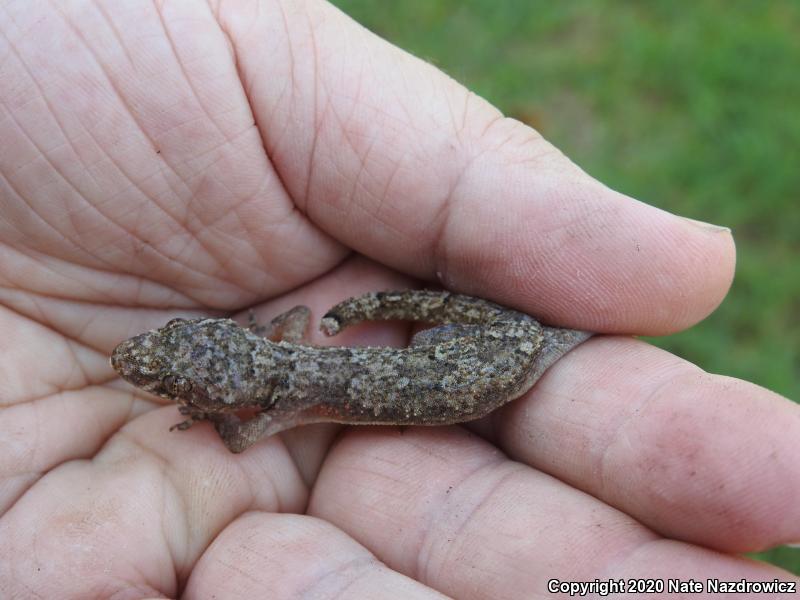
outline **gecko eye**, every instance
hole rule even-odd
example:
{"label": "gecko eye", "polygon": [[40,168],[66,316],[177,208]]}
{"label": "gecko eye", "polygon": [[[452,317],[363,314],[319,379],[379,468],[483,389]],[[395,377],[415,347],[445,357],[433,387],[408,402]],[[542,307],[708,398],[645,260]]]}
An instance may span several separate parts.
{"label": "gecko eye", "polygon": [[192,389],[192,385],[191,381],[184,377],[177,375],[169,375],[163,378],[162,383],[166,392],[173,397],[180,397],[189,393]]}
{"label": "gecko eye", "polygon": [[187,320],[183,318],[172,318],[174,319],[169,320],[164,327],[166,328],[170,328],[185,322]]}

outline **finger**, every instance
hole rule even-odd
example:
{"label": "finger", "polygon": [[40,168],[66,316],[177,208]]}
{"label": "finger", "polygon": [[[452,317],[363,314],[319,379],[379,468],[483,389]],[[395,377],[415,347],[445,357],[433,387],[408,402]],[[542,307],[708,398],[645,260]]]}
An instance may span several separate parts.
{"label": "finger", "polygon": [[550,321],[585,329],[660,334],[689,326],[707,315],[724,297],[733,275],[734,249],[729,231],[693,223],[648,206],[609,189],[585,174],[532,130],[508,118],[429,65],[410,56],[364,30],[328,4],[311,0],[297,3],[268,3],[256,17],[223,10],[220,17],[234,44],[242,74],[267,151],[293,199],[314,222],[350,247],[399,269],[458,290],[510,303]]}
{"label": "finger", "polygon": [[442,595],[386,567],[362,546],[328,523],[305,516],[249,513],[230,524],[215,540],[199,561],[188,582],[184,594],[188,597],[221,597],[293,599],[301,597],[318,598],[335,598],[342,597],[386,599],[395,598],[442,599]]}
{"label": "finger", "polygon": [[800,466],[797,461],[797,441],[800,437],[800,406],[755,385],[731,378],[711,375],[666,352],[639,341],[621,338],[596,338],[571,352],[548,372],[530,395],[494,416],[495,438],[512,457],[549,473],[609,503],[666,536],[734,552],[753,551],[800,540]]}
{"label": "finger", "polygon": [[109,377],[108,357],[71,339],[62,337],[43,325],[0,306],[0,453],[0,515],[6,510],[50,469],[67,461],[92,456],[110,434],[129,418],[145,409],[144,403],[132,402],[129,394],[122,402],[108,402],[108,392],[103,386]]}
{"label": "finger", "polygon": [[529,597],[547,593],[547,581],[555,577],[575,581],[635,577],[754,579],[791,578],[773,567],[660,538],[628,516],[602,502],[551,477],[506,458],[497,449],[459,428],[413,428],[391,433],[383,429],[350,429],[331,453],[314,488],[308,513],[329,521],[363,544],[388,566],[450,596],[461,598]]}
{"label": "finger", "polygon": [[13,559],[0,561],[0,579],[6,586],[3,591],[10,597],[27,597],[33,589],[43,597],[109,597],[136,589],[143,595],[156,591],[172,597],[212,539],[231,521],[247,510],[302,512],[308,491],[285,448],[277,437],[236,457],[226,451],[211,427],[203,425],[189,432],[167,432],[177,415],[173,407],[149,412],[128,424],[90,461],[70,461],[48,472],[19,498],[0,520],[0,555]]}

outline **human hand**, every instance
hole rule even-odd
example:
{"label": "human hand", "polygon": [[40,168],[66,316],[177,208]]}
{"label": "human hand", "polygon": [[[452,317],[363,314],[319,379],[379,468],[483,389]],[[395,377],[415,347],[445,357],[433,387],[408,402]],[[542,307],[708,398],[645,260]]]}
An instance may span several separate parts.
{"label": "human hand", "polygon": [[[583,173],[532,130],[507,118],[438,71],[377,39],[327,5],[315,3],[115,3],[4,3],[2,62],[0,274],[3,388],[0,587],[8,597],[242,596],[296,597],[300,595],[510,597],[546,594],[546,580],[647,577],[789,580],[788,574],[729,555],[800,539],[796,503],[800,482],[795,452],[800,416],[797,406],[747,382],[714,376],[624,334],[665,334],[704,318],[722,299],[733,275],[734,251],[729,232],[680,219],[609,190]],[[342,298],[368,290],[422,285],[429,281],[520,308],[550,323],[623,335],[592,339],[557,363],[529,394],[475,426],[428,429],[305,427],[262,441],[240,456],[229,455],[208,424],[170,435],[177,411],[115,379],[107,358],[116,342],[177,316],[228,314],[256,304],[264,318],[302,301],[317,315]],[[403,344],[405,329],[381,326],[350,331],[331,343]]]}

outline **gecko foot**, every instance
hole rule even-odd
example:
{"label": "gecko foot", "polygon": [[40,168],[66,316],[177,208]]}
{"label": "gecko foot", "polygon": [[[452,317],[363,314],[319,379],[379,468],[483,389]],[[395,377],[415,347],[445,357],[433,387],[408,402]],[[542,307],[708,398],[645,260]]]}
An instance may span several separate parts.
{"label": "gecko foot", "polygon": [[274,318],[268,325],[259,325],[256,320],[252,308],[249,312],[248,317],[248,328],[254,333],[272,341],[285,341],[293,343],[298,343],[302,342],[310,320],[310,310],[307,306],[298,305]]}
{"label": "gecko foot", "polygon": [[177,430],[182,431],[189,429],[193,425],[195,421],[194,419],[189,419],[173,425],[169,428],[169,431]]}

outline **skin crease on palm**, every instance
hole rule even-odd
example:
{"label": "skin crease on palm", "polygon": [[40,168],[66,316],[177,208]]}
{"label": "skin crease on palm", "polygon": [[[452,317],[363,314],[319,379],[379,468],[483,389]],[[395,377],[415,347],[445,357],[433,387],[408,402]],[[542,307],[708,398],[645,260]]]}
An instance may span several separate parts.
{"label": "skin crease on palm", "polygon": [[[326,3],[310,1],[146,2],[116,0],[53,2],[16,0],[0,3],[0,273],[1,389],[0,596],[7,598],[253,597],[506,598],[545,596],[547,581],[644,577],[797,581],[797,577],[736,555],[800,540],[800,472],[795,450],[800,434],[800,410],[791,402],[753,384],[711,374],[630,336],[667,334],[693,325],[720,304],[733,277],[735,253],[730,231],[678,218],[608,189],[584,173],[530,128],[509,119],[439,71],[371,34]],[[471,427],[424,428],[307,426],[261,441],[241,455],[229,454],[208,424],[169,434],[178,412],[114,378],[107,356],[117,342],[176,317],[256,313],[262,322],[300,302],[320,316],[331,304],[366,291],[436,285],[510,305],[551,324],[608,333],[589,341],[558,362],[528,394]],[[410,331],[402,325],[365,325],[327,341],[314,332],[313,343],[405,345]]]}

